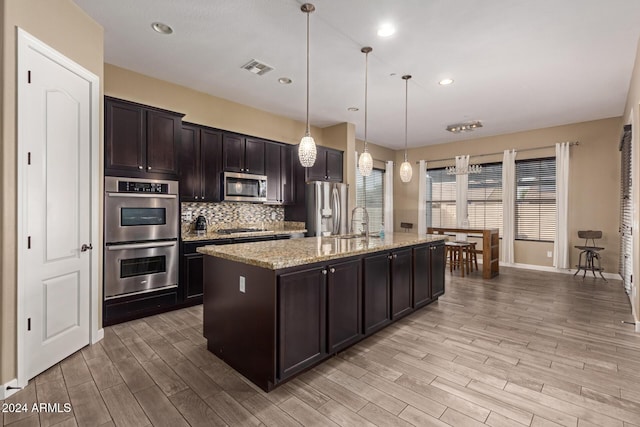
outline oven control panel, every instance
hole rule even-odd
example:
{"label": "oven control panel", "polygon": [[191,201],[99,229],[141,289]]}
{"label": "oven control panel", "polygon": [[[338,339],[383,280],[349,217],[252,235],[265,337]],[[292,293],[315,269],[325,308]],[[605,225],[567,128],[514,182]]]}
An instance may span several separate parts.
{"label": "oven control panel", "polygon": [[137,192],[148,193],[167,194],[169,190],[169,185],[165,183],[146,182],[130,181],[118,181],[118,192]]}

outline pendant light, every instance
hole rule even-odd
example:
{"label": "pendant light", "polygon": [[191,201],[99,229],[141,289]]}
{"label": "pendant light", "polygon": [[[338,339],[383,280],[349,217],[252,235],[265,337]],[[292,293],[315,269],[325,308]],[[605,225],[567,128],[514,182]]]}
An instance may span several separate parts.
{"label": "pendant light", "polygon": [[302,138],[298,147],[298,155],[300,163],[304,167],[312,167],[315,163],[317,152],[315,141],[310,134],[309,113],[309,16],[315,9],[315,5],[308,3],[306,3],[301,6],[301,11],[307,14],[307,19],[306,70],[306,129],[304,137]]}
{"label": "pendant light", "polygon": [[358,162],[358,166],[360,173],[363,177],[369,176],[371,174],[373,167],[373,160],[371,155],[368,151],[367,142],[367,106],[368,76],[368,54],[372,51],[372,47],[363,47],[360,52],[365,53],[365,94],[364,117],[364,151],[360,156]]}
{"label": "pendant light", "polygon": [[409,75],[405,75],[401,78],[405,80],[405,143],[404,162],[401,164],[399,173],[402,182],[406,183],[410,181],[412,177],[412,165],[408,162],[407,153],[407,133],[408,111],[408,81],[413,76]]}

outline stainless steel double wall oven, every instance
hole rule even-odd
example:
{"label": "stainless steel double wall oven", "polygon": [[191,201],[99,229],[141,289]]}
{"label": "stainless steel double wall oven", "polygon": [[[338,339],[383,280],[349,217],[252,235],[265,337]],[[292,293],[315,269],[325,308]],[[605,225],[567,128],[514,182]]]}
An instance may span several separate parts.
{"label": "stainless steel double wall oven", "polygon": [[178,217],[179,213],[178,182],[174,181],[116,177],[106,176],[105,181],[105,196],[104,207],[105,211],[104,292],[105,299],[110,299],[167,288],[178,287]]}

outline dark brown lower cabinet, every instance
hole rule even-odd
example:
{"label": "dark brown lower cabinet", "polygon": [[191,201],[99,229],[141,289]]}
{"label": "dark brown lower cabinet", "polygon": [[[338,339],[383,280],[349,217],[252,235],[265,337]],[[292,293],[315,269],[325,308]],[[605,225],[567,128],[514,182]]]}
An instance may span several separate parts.
{"label": "dark brown lower cabinet", "polygon": [[337,352],[360,340],[363,335],[362,330],[362,321],[361,260],[358,259],[330,265],[327,282],[328,314],[327,323],[328,351],[332,354]]}
{"label": "dark brown lower cabinet", "polygon": [[207,348],[264,390],[268,391],[380,329],[413,310],[413,304],[426,304],[437,299],[436,293],[430,294],[431,287],[441,294],[444,290],[444,245],[440,242],[430,242],[364,255],[352,256],[325,262],[273,270],[217,257],[204,256],[204,335],[208,342]]}
{"label": "dark brown lower cabinet", "polygon": [[324,266],[291,273],[280,274],[278,281],[279,344],[278,349],[279,361],[278,378],[283,379],[303,370],[324,358],[327,353],[326,329],[326,288],[327,270]]}
{"label": "dark brown lower cabinet", "polygon": [[389,258],[390,254],[384,253],[365,257],[363,261],[363,284],[364,332],[366,336],[388,324],[391,322],[390,303]]}
{"label": "dark brown lower cabinet", "polygon": [[413,297],[412,276],[412,249],[395,250],[391,254],[391,287],[392,293],[391,297],[392,311],[392,319],[396,319],[405,315],[413,310],[412,297]]}

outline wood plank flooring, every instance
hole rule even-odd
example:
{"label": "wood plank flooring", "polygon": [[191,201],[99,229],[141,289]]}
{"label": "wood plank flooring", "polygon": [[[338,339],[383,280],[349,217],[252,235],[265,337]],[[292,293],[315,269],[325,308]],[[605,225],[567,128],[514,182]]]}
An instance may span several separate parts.
{"label": "wood plank flooring", "polygon": [[70,403],[71,412],[0,413],[0,425],[23,426],[224,426],[462,426],[612,426],[627,427],[640,426],[640,335],[633,332],[634,327],[620,321],[631,321],[630,307],[620,281],[576,278],[570,275],[504,268],[495,280],[483,280],[478,272],[464,278],[447,274],[446,293],[439,301],[412,314],[268,394],[264,393],[207,351],[202,332],[202,305],[105,328],[105,339],[74,354],[29,382],[28,386],[3,403]]}

